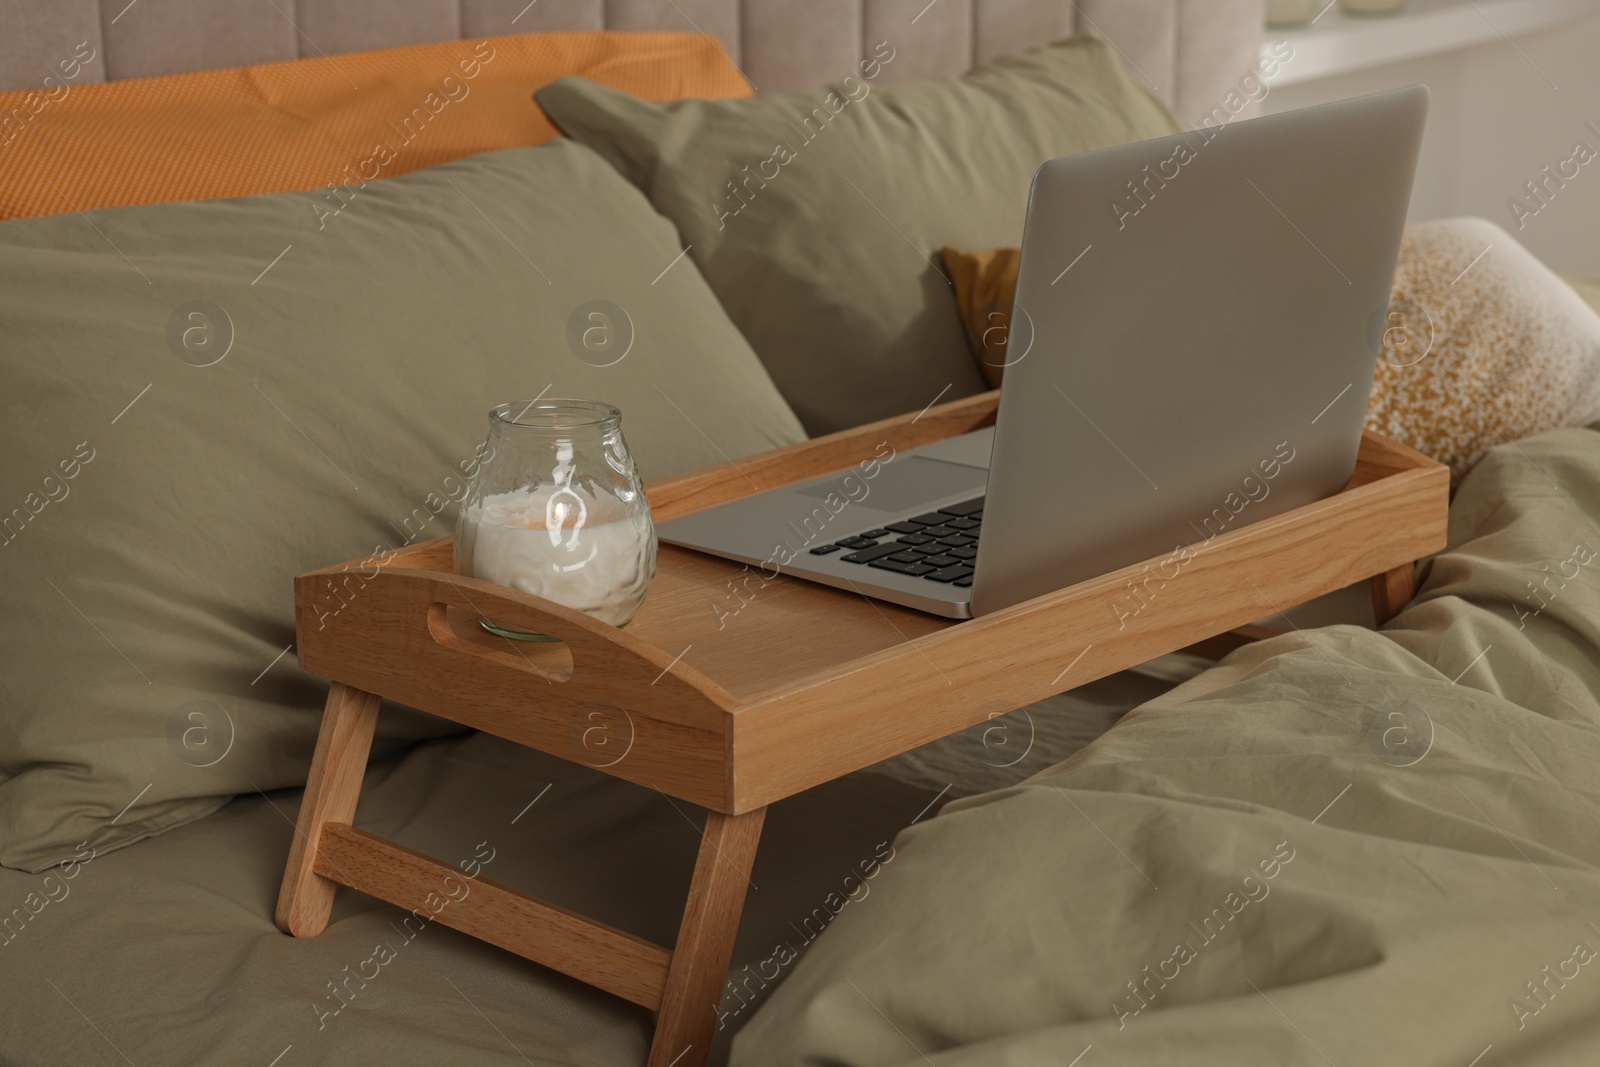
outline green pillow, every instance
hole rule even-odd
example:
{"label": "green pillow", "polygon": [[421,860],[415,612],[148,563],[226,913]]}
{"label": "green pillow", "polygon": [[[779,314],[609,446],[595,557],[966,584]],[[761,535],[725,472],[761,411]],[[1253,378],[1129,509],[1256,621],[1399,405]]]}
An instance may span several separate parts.
{"label": "green pillow", "polygon": [[[102,852],[208,814],[235,793],[303,785],[327,685],[295,665],[292,580],[297,573],[449,533],[495,403],[538,395],[598,398],[621,406],[624,431],[646,477],[658,477],[801,440],[804,433],[756,358],[681,250],[674,227],[597,155],[574,143],[554,143],[462,160],[358,188],[128,208],[8,222],[0,226],[0,591],[6,620],[0,651],[0,864],[36,870],[74,856],[81,841]],[[380,718],[380,751],[455,727],[403,708]]]}
{"label": "green pillow", "polygon": [[1178,132],[1182,125],[1154,96],[1121,68],[1113,48],[1098,36],[1084,35],[983,65],[957,78],[880,87],[872,82],[895,63],[895,48],[886,43],[835,87],[733,100],[651,103],[579,78],[561,79],[536,93],[537,101],[567,135],[600,151],[677,224],[692,256],[811,434],[834,431],[979,391],[985,387],[968,352],[950,285],[936,261],[939,247],[986,248],[1018,245],[1033,173],[1047,159]]}

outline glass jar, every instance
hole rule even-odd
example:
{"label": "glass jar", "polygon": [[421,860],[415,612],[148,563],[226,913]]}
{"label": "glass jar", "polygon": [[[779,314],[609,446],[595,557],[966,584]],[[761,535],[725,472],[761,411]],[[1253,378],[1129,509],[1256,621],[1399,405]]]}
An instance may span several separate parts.
{"label": "glass jar", "polygon": [[[486,455],[462,502],[454,543],[456,572],[559,603],[619,627],[630,621],[643,601],[657,567],[657,540],[645,493],[620,429],[621,411],[608,404],[573,398],[505,403],[490,411]],[[483,618],[485,630],[523,641],[552,639]]]}

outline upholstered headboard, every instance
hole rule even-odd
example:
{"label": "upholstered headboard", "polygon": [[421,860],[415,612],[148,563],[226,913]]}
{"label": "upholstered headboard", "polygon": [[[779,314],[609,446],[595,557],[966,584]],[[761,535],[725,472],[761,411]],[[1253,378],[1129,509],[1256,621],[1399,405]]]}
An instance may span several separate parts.
{"label": "upholstered headboard", "polygon": [[1053,40],[1091,25],[1117,45],[1127,63],[1184,117],[1200,116],[1222,98],[1257,57],[1263,0],[890,0],[48,0],[0,0],[0,89],[35,88],[87,42],[94,55],[77,79],[99,81],[257,63],[464,37],[561,30],[671,30],[715,35],[758,88],[795,88],[835,79],[851,71],[873,42],[891,40],[901,56],[884,77],[899,79],[953,74],[989,57]]}

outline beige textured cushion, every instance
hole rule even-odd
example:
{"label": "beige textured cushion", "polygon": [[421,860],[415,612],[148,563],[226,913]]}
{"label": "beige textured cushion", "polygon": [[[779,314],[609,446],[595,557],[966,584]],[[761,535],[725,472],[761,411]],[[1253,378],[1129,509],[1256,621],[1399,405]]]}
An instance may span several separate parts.
{"label": "beige textured cushion", "polygon": [[902,57],[887,41],[839,86],[732,101],[650,103],[581,79],[561,79],[537,93],[538,102],[566,134],[599,150],[676,222],[693,258],[810,433],[832,431],[979,391],[984,384],[967,353],[949,281],[936,261],[940,246],[991,247],[1019,242],[1030,184],[1037,167],[1050,158],[1172,133],[1180,126],[1164,106],[1121,66],[1111,45],[1087,35],[981,65],[963,76],[938,81],[876,84]]}
{"label": "beige textured cushion", "polygon": [[[449,532],[493,404],[518,397],[577,395],[615,402],[642,472],[653,478],[800,440],[801,427],[689,261],[658,277],[680,250],[674,229],[598,155],[567,141],[450,163],[360,188],[334,216],[322,192],[149,206],[0,224],[0,593],[7,619],[0,649],[0,864],[36,869],[70,857],[84,840],[101,852],[209,813],[235,793],[303,784],[326,685],[294,666],[291,586],[295,573]],[[439,732],[446,724],[413,712],[384,713],[379,748]]]}
{"label": "beige textured cushion", "polygon": [[1367,418],[1368,427],[1445,462],[1458,480],[1487,448],[1559,427],[1585,424],[1600,416],[1600,317],[1575,291],[1500,227],[1481,218],[1456,218],[1413,225],[1405,231]]}

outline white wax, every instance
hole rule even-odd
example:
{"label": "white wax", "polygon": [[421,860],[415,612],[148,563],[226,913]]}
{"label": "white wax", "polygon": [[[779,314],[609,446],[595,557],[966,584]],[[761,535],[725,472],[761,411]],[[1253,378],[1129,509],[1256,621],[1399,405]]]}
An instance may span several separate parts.
{"label": "white wax", "polygon": [[459,549],[466,574],[566,605],[619,627],[631,619],[642,601],[654,571],[654,556],[646,523],[633,521],[622,501],[607,495],[594,496],[585,491],[542,487],[536,491],[522,490],[491,494],[464,512]]}

